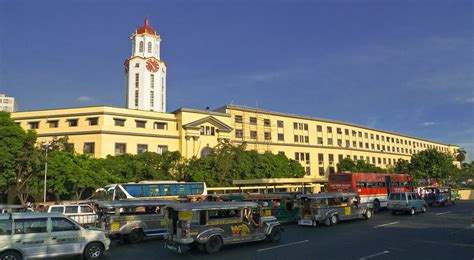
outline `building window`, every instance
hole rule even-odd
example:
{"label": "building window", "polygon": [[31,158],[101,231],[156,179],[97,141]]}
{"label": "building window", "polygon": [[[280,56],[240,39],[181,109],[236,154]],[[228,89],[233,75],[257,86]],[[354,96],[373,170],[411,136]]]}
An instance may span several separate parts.
{"label": "building window", "polygon": [[236,115],[235,118],[235,123],[242,123],[243,121],[243,120],[242,116],[238,115]]}
{"label": "building window", "polygon": [[164,145],[158,145],[157,153],[162,154],[168,151],[168,146]]}
{"label": "building window", "polygon": [[114,118],[114,125],[117,126],[124,127],[125,125],[125,119],[122,119]]}
{"label": "building window", "polygon": [[50,128],[58,128],[59,121],[58,120],[54,120],[52,121],[48,121],[49,127]]}
{"label": "building window", "polygon": [[346,148],[349,148],[350,146],[350,141],[348,140],[346,140],[345,144],[346,142]]}
{"label": "building window", "polygon": [[306,176],[312,175],[311,174],[310,167],[305,167],[305,172]]}
{"label": "building window", "polygon": [[284,126],[284,122],[282,120],[278,120],[277,123],[277,127],[279,128],[283,128]]}
{"label": "building window", "polygon": [[135,76],[135,88],[139,88],[139,73],[136,73]]}
{"label": "building window", "polygon": [[378,142],[379,138],[379,135],[376,135],[376,139]]}
{"label": "building window", "polygon": [[309,136],[304,136],[304,141],[305,143],[309,143]]}
{"label": "building window", "polygon": [[388,164],[391,165],[391,158],[388,158]]}
{"label": "building window", "polygon": [[250,138],[253,139],[257,139],[257,131],[250,131]]}
{"label": "building window", "polygon": [[324,159],[324,155],[321,153],[319,153],[318,156],[318,162],[319,164],[323,164]]}
{"label": "building window", "polygon": [[69,127],[77,127],[78,125],[78,119],[69,119],[67,120],[68,122]]}
{"label": "building window", "polygon": [[322,132],[322,126],[321,125],[317,125],[317,132]]}
{"label": "building window", "polygon": [[139,68],[140,66],[139,62],[138,64],[137,62],[135,65],[135,68]]}
{"label": "building window", "polygon": [[381,136],[381,141],[385,141],[385,136]]}
{"label": "building window", "polygon": [[200,129],[200,134],[203,135],[210,136],[214,136],[215,134],[215,127],[211,126],[201,126]]}
{"label": "building window", "polygon": [[84,143],[83,149],[83,153],[86,154],[94,155],[95,151],[95,143],[93,142],[87,142],[89,143]]}
{"label": "building window", "polygon": [[264,132],[264,139],[267,140],[271,140],[271,133],[269,132]]}
{"label": "building window", "polygon": [[250,117],[249,119],[249,123],[252,125],[256,125],[257,123],[257,118],[255,117]]}
{"label": "building window", "polygon": [[321,145],[323,145],[323,138],[322,137],[318,137],[317,139],[317,143]]}
{"label": "building window", "polygon": [[372,164],[375,164],[376,162],[376,158],[374,157],[372,157]]}
{"label": "building window", "polygon": [[298,123],[294,122],[294,130],[298,130]]}
{"label": "building window", "polygon": [[349,135],[349,130],[347,129],[345,129],[345,135]]}
{"label": "building window", "polygon": [[150,91],[150,106],[153,107],[154,107],[154,91]]}
{"label": "building window", "polygon": [[40,122],[38,121],[36,122],[28,122],[29,128],[32,129],[38,129],[39,127]]}
{"label": "building window", "polygon": [[370,134],[370,139],[374,139],[374,134]]}
{"label": "building window", "polygon": [[327,132],[330,133],[332,133],[332,127],[327,126],[329,127],[327,127]]}
{"label": "building window", "polygon": [[338,139],[337,141],[337,145],[340,147],[342,147],[342,139]]}
{"label": "building window", "polygon": [[295,160],[298,161],[299,161],[299,152],[295,152]]}
{"label": "building window", "polygon": [[375,149],[375,145],[373,144],[371,144],[371,149]]}
{"label": "building window", "polygon": [[152,43],[150,42],[148,42],[148,53],[152,53]]}
{"label": "building window", "polygon": [[357,142],[355,141],[354,140],[352,144],[353,148],[357,148]]}
{"label": "building window", "polygon": [[135,103],[135,106],[138,107],[139,103],[139,90],[135,90],[135,101],[134,99]]}
{"label": "building window", "polygon": [[357,155],[354,155],[353,158],[354,161],[357,161],[358,159]]}
{"label": "building window", "polygon": [[338,162],[341,162],[343,160],[343,156],[344,155],[340,154],[338,156]]}
{"label": "building window", "polygon": [[386,158],[383,158],[383,163],[385,166],[386,162]]}
{"label": "building window", "polygon": [[364,133],[365,138],[368,139],[368,133]]}
{"label": "building window", "polygon": [[284,134],[280,133],[278,133],[278,141],[284,141]]}
{"label": "building window", "polygon": [[136,127],[139,128],[145,128],[146,126],[146,121],[142,121],[136,120]]}
{"label": "building window", "polygon": [[363,142],[359,142],[359,148],[363,148]]}
{"label": "building window", "polygon": [[337,134],[342,134],[342,129],[341,128],[337,128]]}
{"label": "building window", "polygon": [[303,124],[304,130],[308,131],[309,127],[308,129],[308,124]]}
{"label": "building window", "polygon": [[99,118],[87,118],[88,121],[90,126],[97,125],[98,125],[98,122]]}
{"label": "building window", "polygon": [[368,149],[369,149],[369,143],[365,143],[365,148]]}
{"label": "building window", "polygon": [[168,130],[168,124],[163,122],[154,122],[154,129],[164,130]]}
{"label": "building window", "polygon": [[139,52],[144,52],[144,43],[145,42],[141,41],[139,43]]}
{"label": "building window", "polygon": [[139,154],[144,153],[148,151],[148,145],[146,144],[138,144],[137,147],[137,154]]}
{"label": "building window", "polygon": [[378,164],[380,165],[381,163],[381,158],[379,156],[377,159]]}
{"label": "building window", "polygon": [[300,142],[301,143],[305,142],[304,141],[304,136],[301,135],[299,136]]}
{"label": "building window", "polygon": [[115,155],[121,155],[126,153],[126,144],[124,143],[115,143]]}
{"label": "building window", "polygon": [[294,142],[297,142],[295,143],[299,142],[299,136],[298,135],[294,135]]}
{"label": "building window", "polygon": [[243,137],[243,130],[241,129],[237,129],[235,133],[236,138],[242,139]]}
{"label": "building window", "polygon": [[264,119],[264,126],[270,127],[271,125],[271,120],[269,119]]}
{"label": "building window", "polygon": [[335,173],[335,168],[333,167],[329,167],[329,174],[331,174]]}
{"label": "building window", "polygon": [[359,131],[358,134],[359,138],[362,138],[363,135],[361,131]]}
{"label": "building window", "polygon": [[329,161],[330,163],[334,162],[334,155],[333,154],[329,154]]}
{"label": "building window", "polygon": [[333,139],[332,138],[328,138],[328,145],[333,145]]}
{"label": "building window", "polygon": [[325,175],[324,168],[325,167],[319,167],[319,176],[324,176]]}
{"label": "building window", "polygon": [[377,144],[377,150],[380,150],[380,146],[381,145]]}
{"label": "building window", "polygon": [[356,131],[352,130],[352,136],[355,137],[356,137],[357,133]]}

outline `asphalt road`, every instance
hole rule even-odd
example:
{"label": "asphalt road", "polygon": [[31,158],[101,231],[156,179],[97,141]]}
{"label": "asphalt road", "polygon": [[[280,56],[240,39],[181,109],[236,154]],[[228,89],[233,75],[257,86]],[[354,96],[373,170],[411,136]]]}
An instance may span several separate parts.
{"label": "asphalt road", "polygon": [[392,215],[387,211],[383,211],[369,220],[357,220],[341,222],[334,226],[307,227],[290,224],[284,226],[285,231],[280,242],[274,243],[265,241],[228,246],[224,247],[221,252],[211,255],[190,250],[185,251],[179,254],[164,248],[164,241],[160,239],[147,240],[137,244],[120,244],[115,241],[105,255],[105,259],[117,260],[122,259],[237,259],[329,259],[441,259],[474,259],[474,228],[471,228],[471,217],[474,213],[474,201],[460,202],[456,206],[440,207],[432,207],[424,214],[419,213],[414,216],[404,215]]}

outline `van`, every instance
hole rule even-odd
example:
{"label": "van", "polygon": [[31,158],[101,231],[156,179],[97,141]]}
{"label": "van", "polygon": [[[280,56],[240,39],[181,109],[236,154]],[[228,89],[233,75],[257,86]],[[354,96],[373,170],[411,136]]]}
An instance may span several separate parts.
{"label": "van", "polygon": [[90,230],[82,227],[74,221],[61,214],[45,213],[9,213],[0,215],[0,259],[9,259],[16,260],[34,258],[50,258],[60,256],[77,255],[81,255],[86,259],[100,259],[103,255],[104,251],[108,250],[110,245],[110,240],[106,235],[104,231],[98,230]]}
{"label": "van", "polygon": [[388,200],[388,209],[392,211],[392,214],[395,214],[399,212],[404,212],[413,215],[417,212],[425,213],[427,209],[425,202],[419,195],[418,193],[412,192],[394,192],[390,194]]}
{"label": "van", "polygon": [[58,213],[63,214],[74,220],[78,223],[82,225],[95,225],[97,221],[98,217],[94,210],[90,205],[86,204],[66,204],[64,205],[52,205],[48,207],[48,213]]}

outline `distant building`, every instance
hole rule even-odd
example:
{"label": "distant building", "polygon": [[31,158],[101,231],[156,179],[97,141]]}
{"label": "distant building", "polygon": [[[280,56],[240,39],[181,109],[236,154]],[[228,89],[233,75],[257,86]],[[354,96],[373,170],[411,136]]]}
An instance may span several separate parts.
{"label": "distant building", "polygon": [[12,112],[16,112],[16,106],[14,97],[8,97],[4,94],[1,94],[0,92],[0,111]]}

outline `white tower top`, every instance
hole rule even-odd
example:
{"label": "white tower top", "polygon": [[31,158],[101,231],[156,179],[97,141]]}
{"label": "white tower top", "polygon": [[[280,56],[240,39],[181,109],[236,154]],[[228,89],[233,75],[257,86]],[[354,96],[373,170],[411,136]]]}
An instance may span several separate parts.
{"label": "white tower top", "polygon": [[160,58],[160,46],[161,38],[154,28],[148,24],[148,19],[145,18],[144,24],[136,29],[130,38],[132,42],[132,54],[130,58],[125,61],[126,89],[126,94],[127,108],[160,112],[166,112],[166,65]]}

